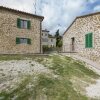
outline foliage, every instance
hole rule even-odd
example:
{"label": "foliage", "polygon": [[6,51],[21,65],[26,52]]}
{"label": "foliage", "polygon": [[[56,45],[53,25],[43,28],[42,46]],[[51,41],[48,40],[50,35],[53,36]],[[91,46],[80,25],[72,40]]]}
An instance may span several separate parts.
{"label": "foliage", "polygon": [[49,47],[45,45],[43,45],[42,49],[43,47],[43,52],[45,52],[49,50]]}
{"label": "foliage", "polygon": [[63,40],[59,40],[57,48],[58,47],[62,47],[63,42],[61,41]]}
{"label": "foliage", "polygon": [[55,50],[55,47],[49,47],[45,45],[43,47],[43,53],[48,52]]}
{"label": "foliage", "polygon": [[59,31],[59,29],[58,29],[55,36],[56,38],[56,47],[62,47],[62,36],[60,36]]}

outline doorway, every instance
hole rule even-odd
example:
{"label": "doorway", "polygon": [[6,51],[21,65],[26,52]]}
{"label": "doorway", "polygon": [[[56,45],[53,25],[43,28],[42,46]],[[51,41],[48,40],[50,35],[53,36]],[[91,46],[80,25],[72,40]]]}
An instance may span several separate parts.
{"label": "doorway", "polygon": [[75,50],[75,38],[73,38],[75,37],[71,38],[71,51],[74,52]]}

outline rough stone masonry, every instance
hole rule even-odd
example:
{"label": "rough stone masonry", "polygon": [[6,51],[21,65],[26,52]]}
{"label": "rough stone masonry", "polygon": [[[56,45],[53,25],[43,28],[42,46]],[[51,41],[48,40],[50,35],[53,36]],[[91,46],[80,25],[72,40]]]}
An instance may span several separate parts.
{"label": "rough stone masonry", "polygon": [[0,6],[0,54],[28,54],[41,53],[41,32],[42,24],[41,24],[43,20],[44,17],[36,15],[35,15],[28,13],[12,9]]}
{"label": "rough stone masonry", "polygon": [[79,55],[80,55],[89,59],[97,62],[100,63],[100,12],[96,13],[95,13],[87,15],[77,17],[65,32],[63,36],[63,52],[75,52]]}

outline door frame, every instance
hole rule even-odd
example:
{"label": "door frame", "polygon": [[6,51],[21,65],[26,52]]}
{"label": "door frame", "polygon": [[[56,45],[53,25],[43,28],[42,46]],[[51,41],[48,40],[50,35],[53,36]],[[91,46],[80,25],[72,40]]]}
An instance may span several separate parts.
{"label": "door frame", "polygon": [[72,37],[71,40],[71,52],[75,52],[75,37]]}

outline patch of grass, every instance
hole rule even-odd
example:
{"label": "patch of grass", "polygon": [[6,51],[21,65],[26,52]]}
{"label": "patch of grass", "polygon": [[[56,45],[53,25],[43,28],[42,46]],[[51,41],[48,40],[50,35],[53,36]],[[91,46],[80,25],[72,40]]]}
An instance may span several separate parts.
{"label": "patch of grass", "polygon": [[0,93],[0,97],[4,97],[3,98],[2,100],[10,100],[16,96],[17,96],[16,99],[17,100],[23,100],[24,97],[24,100],[28,100],[28,99],[31,95],[32,92],[28,91],[30,90],[25,87],[29,84],[30,81],[31,83],[31,76],[26,76],[28,77],[24,77],[26,78],[19,84],[18,85],[16,88],[9,92],[3,91]]}
{"label": "patch of grass", "polygon": [[73,100],[74,97],[74,100],[88,100],[88,98],[87,97],[82,95],[73,89],[72,84],[69,80],[63,80],[62,78],[62,80],[51,78],[53,77],[47,76],[46,76],[42,74],[43,75],[39,75],[38,78],[38,82],[36,83],[38,83],[36,87],[38,88],[35,90],[39,90],[37,91],[38,94],[38,91],[40,91],[46,95],[48,99],[46,100]]}
{"label": "patch of grass", "polygon": [[0,55],[0,61],[4,61],[13,60],[22,60],[33,59],[34,60],[38,58],[44,58],[49,56],[43,56],[31,55],[20,55],[22,54],[18,55],[20,54],[16,54],[14,55]]}
{"label": "patch of grass", "polygon": [[23,60],[24,58],[24,56],[22,55],[0,55],[0,61],[5,60],[3,61],[14,60]]}
{"label": "patch of grass", "polygon": [[[27,58],[25,57],[30,58],[42,64],[53,72],[54,75],[58,76],[58,78],[53,77],[53,75],[43,74],[39,74],[34,80],[34,76],[27,76],[19,85],[18,83],[18,87],[12,91],[8,93],[4,91],[1,94],[0,92],[0,97],[1,97],[5,98],[1,100],[12,100],[10,99],[16,97],[16,99],[14,100],[23,100],[24,97],[24,100],[29,100],[27,99],[33,100],[34,97],[34,100],[37,100],[37,97],[41,95],[42,94],[46,96],[47,98],[47,100],[89,100],[89,98],[81,93],[80,91],[77,91],[73,84],[73,81],[74,77],[85,83],[91,83],[91,79],[94,79],[99,78],[99,75],[98,75],[94,72],[86,67],[85,68],[85,63],[83,63],[79,61],[73,60],[72,58],[59,55],[45,56],[23,56],[17,55],[15,56],[9,56],[7,59],[7,56],[2,56],[0,59],[7,60],[21,60]],[[28,84],[31,84],[35,85],[30,88],[27,88]],[[33,66],[35,65],[30,65]],[[35,84],[34,82],[35,79]],[[30,99],[31,98],[33,99]]]}
{"label": "patch of grass", "polygon": [[[77,92],[74,88],[76,87],[73,87],[73,83],[70,81],[74,78],[72,77],[76,77],[81,80],[87,83],[91,83],[92,80],[90,79],[94,79],[99,78],[99,75],[98,75],[94,72],[86,67],[85,65],[86,64],[79,61],[73,60],[72,58],[68,57],[61,56],[57,55],[52,56],[48,57],[48,61],[47,60],[43,59],[45,60],[42,59],[41,64],[45,64],[43,65],[47,67],[54,72],[54,74],[58,75],[61,80],[57,81],[55,81],[53,87],[52,85],[51,89],[48,90],[50,94],[51,93],[55,94],[50,96],[49,94],[49,97],[53,98],[49,100],[73,100],[74,97],[74,100],[88,100],[88,96],[87,98],[84,94],[83,96],[78,90]],[[52,61],[50,65],[47,64],[49,63],[47,62],[52,59]]]}

